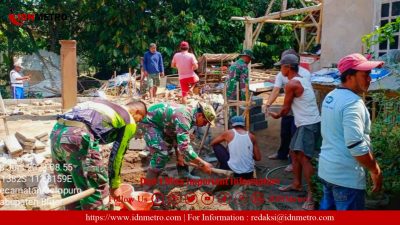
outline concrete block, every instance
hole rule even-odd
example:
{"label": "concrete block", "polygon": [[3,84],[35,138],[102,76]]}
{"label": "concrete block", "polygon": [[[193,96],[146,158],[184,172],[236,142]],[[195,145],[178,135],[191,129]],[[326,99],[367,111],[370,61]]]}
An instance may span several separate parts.
{"label": "concrete block", "polygon": [[38,148],[40,149],[36,148],[34,150],[33,148],[33,153],[37,153],[35,154],[44,152],[47,150],[44,148]]}
{"label": "concrete block", "polygon": [[130,143],[129,144],[129,149],[140,150],[144,150],[146,147],[146,141],[145,143],[144,139],[133,139],[135,138],[131,139]]}
{"label": "concrete block", "polygon": [[148,151],[141,151],[139,154],[140,158],[147,158],[150,154],[150,152]]}
{"label": "concrete block", "polygon": [[48,132],[43,132],[39,134],[34,137],[39,140],[45,137],[48,137]]}
{"label": "concrete block", "polygon": [[[258,114],[262,112],[262,107],[260,106],[254,106],[250,108],[250,115],[253,115]],[[239,112],[240,110],[240,114],[244,114],[242,113],[244,112],[246,108],[245,106],[241,106]]]}
{"label": "concrete block", "polygon": [[36,142],[34,144],[34,149],[44,149],[46,146],[44,143],[38,140],[36,140]]}
{"label": "concrete block", "polygon": [[7,147],[8,151],[12,158],[15,158],[19,156],[23,153],[23,149],[22,147],[15,136],[13,135],[8,135],[10,136],[6,136],[4,140],[5,146]]}
{"label": "concrete block", "polygon": [[26,132],[22,131],[17,131],[15,135],[17,139],[21,142],[33,142],[33,143],[37,140],[33,137],[34,136]]}
{"label": "concrete block", "polygon": [[262,122],[257,122],[253,124],[250,124],[250,129],[251,131],[255,131],[265,129],[268,127],[268,121],[260,121]]}
{"label": "concrete block", "polygon": [[266,120],[265,119],[265,114],[263,113],[258,113],[260,114],[251,115],[250,118],[250,124],[258,122]]}
{"label": "concrete block", "polygon": [[252,100],[253,103],[254,101],[254,106],[262,106],[263,104],[263,98],[258,96],[253,96],[251,100]]}

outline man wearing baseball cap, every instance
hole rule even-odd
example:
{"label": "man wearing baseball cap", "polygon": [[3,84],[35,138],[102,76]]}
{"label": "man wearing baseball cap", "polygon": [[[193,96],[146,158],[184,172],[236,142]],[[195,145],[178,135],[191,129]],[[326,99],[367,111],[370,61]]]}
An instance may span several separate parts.
{"label": "man wearing baseball cap", "polygon": [[[229,170],[234,171],[234,178],[253,179],[253,176],[255,161],[261,161],[261,154],[256,139],[255,135],[247,131],[245,127],[245,120],[243,116],[233,116],[230,121],[232,125],[233,129],[224,132],[212,140],[211,145],[218,160],[220,165],[219,169]],[[232,184],[227,185],[219,185],[212,191],[215,192],[230,189]],[[226,148],[220,143],[224,142],[228,143]]]}
{"label": "man wearing baseball cap", "polygon": [[320,204],[320,209],[327,210],[359,210],[365,208],[366,180],[366,168],[370,173],[373,184],[372,192],[377,192],[381,190],[382,186],[382,172],[380,168],[372,154],[371,142],[369,137],[371,121],[369,112],[360,95],[368,91],[371,80],[370,73],[372,69],[383,65],[382,61],[369,61],[361,54],[356,53],[343,57],[338,63],[338,68],[341,75],[341,87],[337,88],[329,93],[325,98],[322,105],[322,113],[321,131],[323,139],[319,160],[318,175],[321,179],[324,187],[323,190],[324,194]]}
{"label": "man wearing baseball cap", "polygon": [[189,52],[189,43],[183,40],[180,44],[180,51],[174,55],[172,60],[171,67],[177,68],[179,76],[179,80],[181,88],[182,95],[181,104],[187,104],[187,96],[191,90],[200,79],[194,71],[198,68],[198,62],[196,58],[193,54]]}
{"label": "man wearing baseball cap", "polygon": [[[225,84],[227,88],[226,94],[228,100],[236,100],[238,97],[240,101],[245,101],[246,91],[246,87],[249,83],[249,74],[248,65],[251,61],[255,59],[254,55],[252,50],[246,49],[239,55],[239,59],[229,67],[229,73],[226,79]],[[236,90],[238,81],[239,82],[240,96],[237,96],[237,90]],[[231,106],[229,116],[233,116],[237,113],[233,111]]]}
{"label": "man wearing baseball cap", "polygon": [[[246,130],[245,125],[245,120],[243,116],[235,116],[231,118],[231,123],[233,128],[224,132],[212,140],[211,145],[220,164],[220,169],[230,170],[234,171],[236,177],[241,177],[244,179],[249,179],[253,178],[254,165],[254,161],[261,161],[261,154],[254,135]],[[226,148],[220,143],[226,142],[228,147]]]}
{"label": "man wearing baseball cap", "polygon": [[[294,134],[296,130],[296,127],[294,123],[294,117],[292,112],[289,112],[288,115],[281,117],[280,145],[277,152],[267,157],[272,160],[284,160],[288,159],[289,147],[291,139]],[[274,87],[268,99],[266,107],[268,111],[270,107],[275,101],[279,95],[281,88],[284,88],[289,81],[287,77],[283,76],[281,72],[279,72],[275,79]],[[311,74],[308,70],[304,68],[299,65],[299,69],[298,74],[302,77],[306,79],[307,81],[311,82]],[[281,53],[281,58],[288,54],[293,54],[299,57],[298,53],[293,49],[288,49]],[[292,172],[293,168],[289,157],[290,164],[285,168],[284,172]]]}
{"label": "man wearing baseball cap", "polygon": [[17,60],[14,64],[14,69],[10,71],[10,77],[11,89],[12,97],[15,99],[23,99],[24,97],[24,85],[23,83],[30,80],[30,74],[26,75],[28,76],[23,76],[21,73],[21,72],[23,68],[21,60]]}
{"label": "man wearing baseball cap", "polygon": [[302,172],[308,185],[307,192],[307,198],[302,207],[305,210],[314,210],[314,203],[312,193],[312,183],[311,178],[314,173],[314,169],[311,163],[311,160],[314,156],[320,136],[320,116],[314,92],[311,83],[303,77],[298,74],[299,68],[299,57],[293,54],[288,54],[283,56],[279,62],[274,65],[280,66],[282,75],[288,78],[289,81],[285,87],[285,92],[284,105],[279,113],[269,112],[269,113],[274,119],[278,119],[288,114],[291,110],[293,111],[295,124],[297,128],[290,142],[290,151],[289,153],[292,160],[294,178],[292,184],[279,187],[279,190],[284,192],[291,191],[302,191]]}

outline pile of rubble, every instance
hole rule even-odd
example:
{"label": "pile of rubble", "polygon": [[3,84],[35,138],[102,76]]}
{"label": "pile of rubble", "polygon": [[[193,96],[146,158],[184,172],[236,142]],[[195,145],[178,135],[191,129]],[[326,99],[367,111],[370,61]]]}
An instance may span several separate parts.
{"label": "pile of rubble", "polygon": [[14,105],[8,105],[7,108],[7,114],[10,115],[32,115],[36,116],[49,115],[54,115],[62,112],[61,107],[62,109],[62,106],[60,102],[55,102],[51,100],[37,101],[33,101],[31,104],[21,103]]}
{"label": "pile of rubble", "polygon": [[35,136],[34,136],[27,132],[22,131],[18,131],[13,135],[9,135],[5,137],[4,141],[4,145],[5,149],[7,152],[11,157],[11,158],[15,158],[19,157],[25,153],[40,153],[45,151],[47,144],[48,138],[48,134],[47,132],[43,132]]}

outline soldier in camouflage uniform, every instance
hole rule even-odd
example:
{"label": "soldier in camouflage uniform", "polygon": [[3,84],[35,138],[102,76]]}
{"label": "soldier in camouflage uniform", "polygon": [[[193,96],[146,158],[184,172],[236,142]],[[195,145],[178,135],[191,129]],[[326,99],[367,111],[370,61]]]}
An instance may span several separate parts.
{"label": "soldier in camouflage uniform", "polygon": [[[195,107],[188,106],[172,103],[158,103],[149,107],[147,116],[142,121],[141,126],[145,131],[144,137],[147,147],[151,154],[150,164],[147,172],[146,179],[157,178],[168,162],[170,158],[169,153],[175,144],[178,157],[177,167],[180,178],[193,178],[189,173],[189,168],[183,162],[191,162],[198,165],[203,172],[210,173],[212,165],[206,162],[199,157],[190,144],[190,137],[189,130],[194,126],[201,127],[213,122],[216,116],[215,112],[211,105],[200,103]],[[145,191],[149,191],[153,186],[145,186]]]}
{"label": "soldier in camouflage uniform", "polygon": [[[241,57],[235,63],[230,66],[228,75],[225,84],[227,88],[226,90],[227,100],[237,100],[237,82],[239,82],[239,101],[246,101],[246,87],[249,83],[249,76],[248,65],[254,58],[252,50],[244,50],[242,54],[238,55]],[[230,106],[229,112],[229,116],[231,117],[236,115],[236,111]]]}
{"label": "soldier in camouflage uniform", "polygon": [[[147,112],[146,105],[142,102],[133,102],[129,103],[125,106],[121,106],[104,100],[96,100],[80,104],[67,113],[58,116],[58,120],[50,134],[52,158],[57,185],[61,190],[62,199],[90,188],[95,188],[95,193],[77,203],[71,204],[66,207],[67,209],[84,210],[105,210],[108,203],[109,187],[111,185],[111,197],[118,198],[122,192],[118,189],[121,183],[120,175],[123,158],[130,140],[136,132],[136,123],[142,120],[145,116]],[[114,142],[109,158],[108,174],[102,160],[102,156],[99,150],[99,144],[106,144]]]}

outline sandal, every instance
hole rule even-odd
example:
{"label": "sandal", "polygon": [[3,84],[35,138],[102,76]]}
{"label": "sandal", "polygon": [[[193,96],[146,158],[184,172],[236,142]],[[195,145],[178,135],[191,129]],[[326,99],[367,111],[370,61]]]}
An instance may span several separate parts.
{"label": "sandal", "polygon": [[315,210],[315,208],[314,201],[312,200],[308,200],[307,202],[306,200],[302,206],[302,209],[307,210]]}
{"label": "sandal", "polygon": [[273,160],[278,160],[279,158],[278,159],[278,155],[276,152],[275,154],[271,154],[273,155],[268,156],[268,159]]}
{"label": "sandal", "polygon": [[293,167],[292,164],[290,164],[283,170],[286,172],[292,172],[293,171]]}

